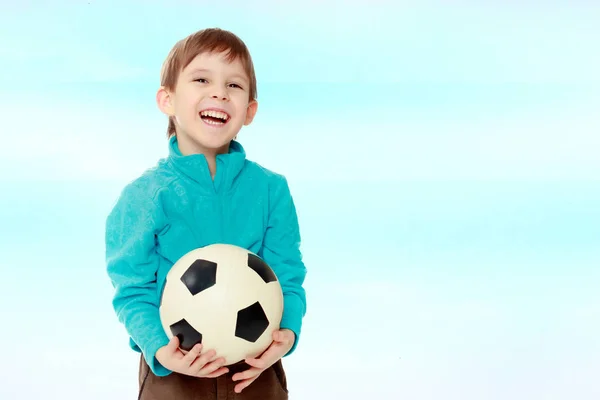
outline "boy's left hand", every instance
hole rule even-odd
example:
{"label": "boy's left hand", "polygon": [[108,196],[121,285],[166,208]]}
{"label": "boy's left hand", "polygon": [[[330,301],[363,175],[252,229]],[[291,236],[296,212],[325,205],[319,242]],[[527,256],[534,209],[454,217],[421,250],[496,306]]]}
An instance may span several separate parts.
{"label": "boy's left hand", "polygon": [[258,358],[253,358],[245,359],[245,362],[251,366],[251,368],[245,371],[233,375],[232,379],[236,381],[240,380],[241,382],[235,386],[235,392],[239,393],[253,382],[264,371],[274,364],[286,354],[287,354],[294,344],[295,338],[294,332],[288,329],[282,329],[273,332],[273,341],[267,350]]}

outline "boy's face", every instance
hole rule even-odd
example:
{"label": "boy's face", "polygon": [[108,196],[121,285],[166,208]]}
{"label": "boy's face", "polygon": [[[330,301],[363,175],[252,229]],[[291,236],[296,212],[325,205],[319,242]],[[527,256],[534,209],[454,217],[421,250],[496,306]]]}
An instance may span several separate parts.
{"label": "boy's face", "polygon": [[157,94],[157,102],[161,111],[170,116],[174,117],[180,150],[184,155],[198,153],[213,155],[227,152],[229,143],[238,133],[243,125],[251,124],[257,109],[256,101],[249,102],[249,79],[240,60],[235,60],[230,63],[224,58],[224,53],[205,53],[197,56],[180,74],[174,92],[160,88]]}

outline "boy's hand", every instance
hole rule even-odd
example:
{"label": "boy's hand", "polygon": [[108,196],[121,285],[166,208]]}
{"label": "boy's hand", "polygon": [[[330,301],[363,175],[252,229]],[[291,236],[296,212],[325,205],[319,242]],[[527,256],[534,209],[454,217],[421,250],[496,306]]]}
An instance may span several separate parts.
{"label": "boy's hand", "polygon": [[251,368],[242,372],[234,374],[232,378],[234,381],[241,380],[241,382],[235,386],[235,392],[239,393],[253,382],[264,371],[289,352],[293,345],[295,340],[295,336],[294,332],[288,329],[284,329],[273,332],[273,341],[269,348],[258,358],[249,358],[244,361],[251,366]]}
{"label": "boy's hand", "polygon": [[186,355],[179,348],[179,340],[175,335],[168,344],[158,349],[155,355],[156,359],[166,368],[174,372],[196,377],[215,378],[228,372],[227,368],[223,367],[225,360],[221,358],[215,360],[216,352],[213,350],[207,351],[205,354],[199,355],[203,345],[199,344],[195,345]]}

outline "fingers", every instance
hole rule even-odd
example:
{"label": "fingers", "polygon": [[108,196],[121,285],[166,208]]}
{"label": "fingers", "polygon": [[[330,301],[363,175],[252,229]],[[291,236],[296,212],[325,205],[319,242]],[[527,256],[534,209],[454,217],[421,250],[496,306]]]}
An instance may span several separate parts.
{"label": "fingers", "polygon": [[208,363],[212,361],[213,361],[216,356],[216,354],[215,350],[211,349],[202,354],[199,354],[195,359],[190,365],[191,367],[197,369],[195,370],[199,370],[202,368]]}
{"label": "fingers", "polygon": [[202,348],[202,344],[198,343],[199,344],[194,345],[192,349],[183,357],[182,362],[187,366],[191,366],[200,354]]}
{"label": "fingers", "polygon": [[273,340],[277,342],[288,344],[289,344],[295,340],[295,333],[292,331],[288,329],[283,329],[281,330],[275,330],[273,333]]}
{"label": "fingers", "polygon": [[232,376],[232,380],[236,381],[241,380],[246,380],[248,379],[257,377],[263,370],[259,368],[255,368],[253,367],[249,369],[242,372],[237,373]]}
{"label": "fingers", "polygon": [[175,354],[179,347],[179,340],[177,336],[173,336],[169,341],[167,348],[168,349],[170,354]]}
{"label": "fingers", "polygon": [[255,376],[254,378],[246,380],[242,382],[241,382],[235,386],[234,390],[236,393],[240,393],[253,382],[256,378]]}
{"label": "fingers", "polygon": [[237,373],[232,376],[233,381],[240,381],[234,388],[235,392],[239,393],[247,387],[265,370],[271,366],[285,354],[290,349],[290,336],[283,332],[277,332],[273,334],[274,341],[264,353],[257,358],[249,358],[244,360],[251,368],[245,371]]}
{"label": "fingers", "polygon": [[215,378],[229,372],[229,369],[225,367],[220,367],[222,368],[219,368],[215,371],[209,374],[205,375],[203,375],[203,377],[210,378]]}
{"label": "fingers", "polygon": [[271,366],[286,353],[290,347],[290,337],[293,335],[289,335],[284,332],[274,332],[273,337],[274,341],[264,353],[257,358],[248,358],[244,360],[251,368],[245,371],[237,373],[232,376],[232,381],[241,381],[235,386],[234,390],[236,393],[240,393],[247,387],[254,382],[261,373]]}
{"label": "fingers", "polygon": [[254,367],[239,373],[234,374],[232,378],[235,381],[242,381],[236,385],[234,389],[235,393],[239,393],[257,379],[257,377],[265,370],[258,368],[254,368]]}
{"label": "fingers", "polygon": [[246,359],[245,362],[251,366],[263,370],[270,366],[267,360],[261,357],[262,358],[258,358]]}
{"label": "fingers", "polygon": [[[213,361],[207,363],[198,371],[198,375],[206,377],[206,376],[211,375],[217,371],[222,367],[223,367],[225,363],[225,359],[224,358],[220,358]],[[228,368],[225,368],[226,372],[228,372]]]}
{"label": "fingers", "polygon": [[226,368],[222,368],[226,361],[223,357],[216,358],[216,354],[215,350],[211,349],[203,354],[197,355],[197,359],[196,357],[189,366],[191,371],[194,376],[207,377],[214,377],[219,376],[230,371]]}
{"label": "fingers", "polygon": [[250,358],[245,360],[246,363],[254,367],[265,369],[271,365],[276,361],[283,356],[283,347],[280,343],[276,342],[271,345],[259,358]]}

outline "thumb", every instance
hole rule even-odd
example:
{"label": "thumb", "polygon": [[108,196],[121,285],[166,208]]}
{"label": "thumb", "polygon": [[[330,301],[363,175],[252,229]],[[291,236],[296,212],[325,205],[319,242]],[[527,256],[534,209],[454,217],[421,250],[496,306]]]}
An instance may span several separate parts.
{"label": "thumb", "polygon": [[177,336],[173,336],[170,340],[167,346],[168,349],[170,353],[175,353],[177,350],[179,346],[179,340]]}

